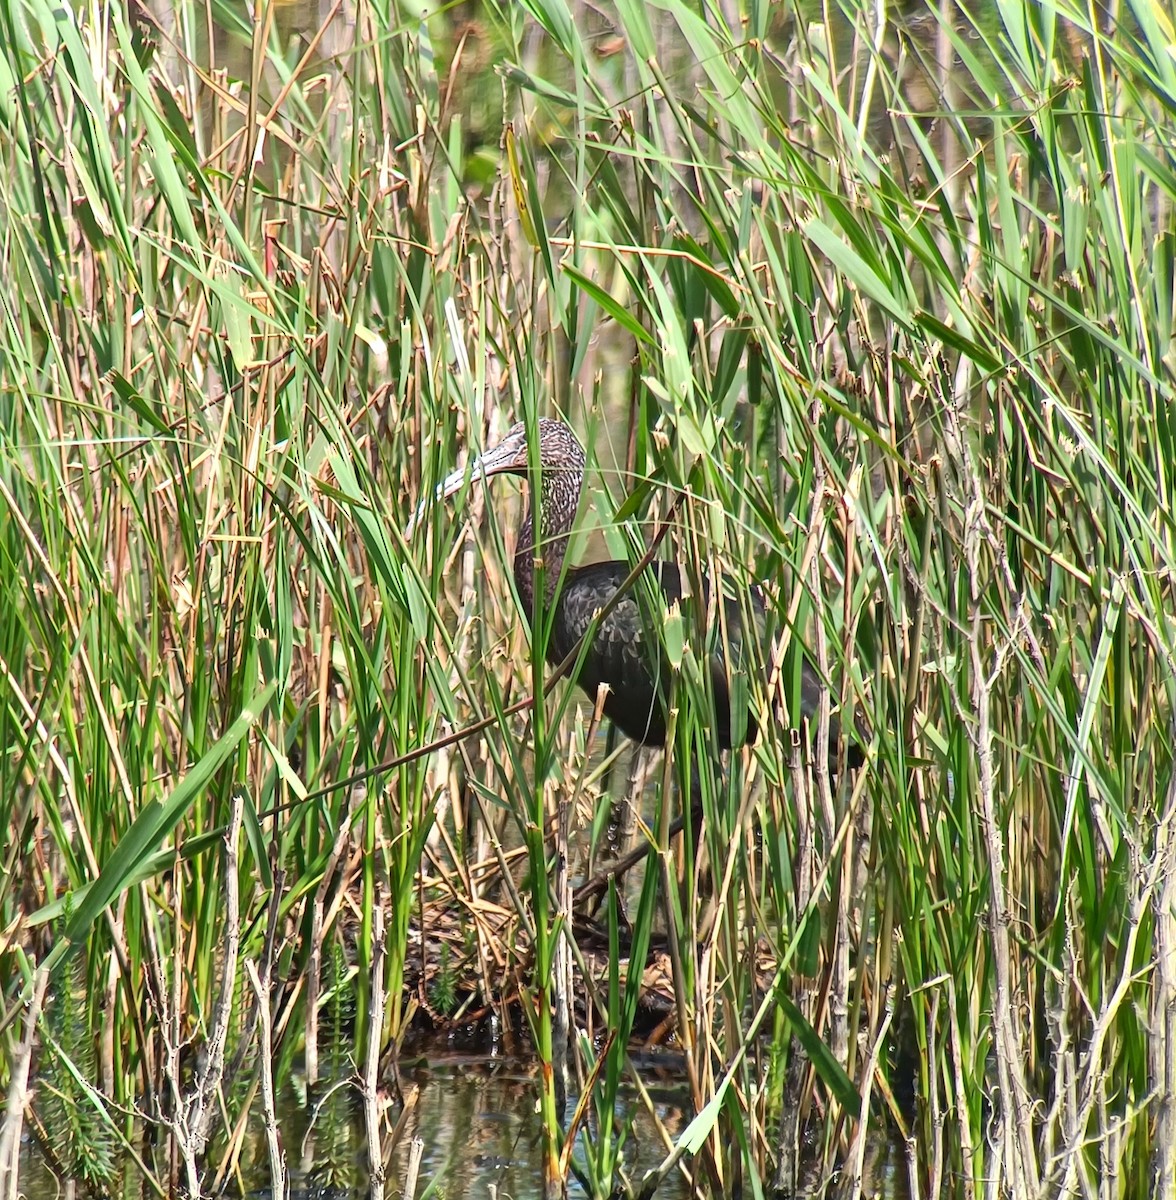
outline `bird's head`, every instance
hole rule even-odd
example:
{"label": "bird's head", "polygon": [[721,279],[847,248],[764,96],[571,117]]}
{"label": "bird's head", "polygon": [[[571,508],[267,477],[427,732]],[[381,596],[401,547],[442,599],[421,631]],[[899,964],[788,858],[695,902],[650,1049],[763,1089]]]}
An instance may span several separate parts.
{"label": "bird's head", "polygon": [[[483,453],[467,467],[454,471],[438,487],[434,498],[439,500],[451,496],[462,489],[467,479],[486,478],[507,473],[526,478],[531,472],[526,424],[519,422],[512,427],[498,444]],[[561,477],[569,481],[568,493],[573,503],[579,492],[579,481],[585,466],[584,451],[571,429],[561,421],[542,417],[537,424],[539,443],[539,467],[549,485],[558,483]],[[411,533],[423,515],[427,503],[422,502],[405,533]]]}
{"label": "bird's head", "polygon": [[[582,472],[585,462],[583,449],[569,427],[561,421],[543,417],[536,423],[539,442],[539,465],[544,474],[560,471]],[[520,421],[514,425],[496,446],[482,454],[472,465],[471,475],[488,477],[498,474],[528,475],[530,463],[526,425]],[[447,488],[453,476],[444,484]]]}

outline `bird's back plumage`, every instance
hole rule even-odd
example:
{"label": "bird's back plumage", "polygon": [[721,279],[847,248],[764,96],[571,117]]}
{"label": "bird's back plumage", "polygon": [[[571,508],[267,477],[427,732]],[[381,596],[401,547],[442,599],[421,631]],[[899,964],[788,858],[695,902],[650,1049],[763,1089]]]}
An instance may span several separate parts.
{"label": "bird's back plumage", "polygon": [[[630,738],[648,745],[664,745],[671,674],[657,630],[670,606],[683,603],[683,580],[676,563],[654,563],[647,570],[657,584],[653,602],[644,614],[639,579],[603,618],[583,655],[577,681],[594,703],[601,683],[610,685],[603,712]],[[596,613],[604,607],[631,572],[628,562],[610,561],[570,569],[558,592],[547,655],[552,664],[562,661],[586,633]],[[743,613],[738,602],[724,596],[723,620],[707,640],[713,649],[709,656],[718,745],[724,749],[732,746],[731,681],[736,672],[746,673]],[[752,593],[750,608],[757,621],[757,643],[764,632],[764,605],[757,591]],[[749,708],[738,738],[739,742],[755,740],[757,724]],[[706,583],[696,611],[705,616],[710,608]],[[748,698],[750,689],[743,686],[739,694]]]}

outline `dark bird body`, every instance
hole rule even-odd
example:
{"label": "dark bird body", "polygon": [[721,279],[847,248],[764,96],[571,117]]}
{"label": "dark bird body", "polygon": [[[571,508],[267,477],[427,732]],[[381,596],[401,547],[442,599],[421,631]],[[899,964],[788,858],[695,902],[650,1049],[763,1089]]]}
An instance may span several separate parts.
{"label": "dark bird body", "polygon": [[[606,716],[631,739],[649,745],[664,745],[666,734],[665,704],[671,681],[668,663],[657,669],[663,652],[656,639],[647,638],[638,600],[631,592],[624,595],[599,623],[596,634],[586,651],[576,680],[593,701],[601,684],[609,686],[603,708]],[[628,562],[607,561],[568,570],[559,597],[546,657],[555,665],[576,648],[597,613],[611,598],[631,572]],[[719,746],[727,749],[733,744],[728,663],[736,670],[743,668],[742,616],[738,602],[724,597],[727,655],[712,654],[710,662]],[[666,609],[683,601],[683,589],[680,569],[673,563],[659,562],[650,565]],[[758,731],[754,716],[748,710],[743,741],[754,741]],[[764,607],[757,593],[752,603],[762,631]],[[700,606],[705,612],[708,596],[700,599]]]}
{"label": "dark bird body", "polygon": [[[516,585],[529,620],[535,621],[536,562],[541,560],[546,610],[553,613],[545,658],[554,666],[579,646],[597,613],[611,600],[631,571],[629,562],[607,561],[562,570],[568,539],[579,502],[585,463],[583,450],[568,426],[546,419],[538,421],[540,478],[540,537],[535,537],[535,506],[530,504],[519,534],[514,563]],[[604,615],[582,657],[576,680],[595,705],[600,685],[607,685],[604,714],[631,739],[649,745],[664,745],[667,730],[666,707],[672,675],[658,638],[647,635],[648,621],[632,588]],[[724,596],[722,630],[709,661],[719,747],[732,746],[731,673],[765,660],[762,654],[745,652],[744,612],[755,614],[755,641],[761,645],[765,636],[765,609],[761,593],[755,588],[743,604]],[[473,477],[501,474],[530,475],[525,426],[515,424],[500,444],[482,455],[472,466]],[[683,600],[683,579],[676,564],[660,562],[649,565],[666,607]],[[806,716],[814,713],[821,690],[815,673],[806,661],[802,668],[801,707]],[[449,496],[461,488],[467,473],[458,470],[441,485],[440,495]],[[759,728],[749,709],[738,741],[754,741]],[[707,611],[709,598],[705,582],[698,609]]]}

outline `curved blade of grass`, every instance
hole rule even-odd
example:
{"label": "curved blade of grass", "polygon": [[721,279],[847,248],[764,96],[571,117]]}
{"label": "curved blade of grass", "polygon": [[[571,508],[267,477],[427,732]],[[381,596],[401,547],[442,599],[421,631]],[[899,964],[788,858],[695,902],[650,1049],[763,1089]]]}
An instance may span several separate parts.
{"label": "curved blade of grass", "polygon": [[804,1049],[818,1075],[848,1114],[855,1117],[860,1114],[861,1098],[851,1079],[814,1028],[791,999],[782,991],[778,997],[781,1007],[787,1016],[798,1040]]}
{"label": "curved blade of grass", "polygon": [[242,710],[227,732],[202,756],[164,802],[150,801],[120,841],[68,926],[63,940],[56,945],[45,964],[51,969],[86,937],[92,925],[111,902],[131,885],[141,863],[156,850],[203,791],[265,710],[276,689],[276,683],[271,682],[258,692]]}

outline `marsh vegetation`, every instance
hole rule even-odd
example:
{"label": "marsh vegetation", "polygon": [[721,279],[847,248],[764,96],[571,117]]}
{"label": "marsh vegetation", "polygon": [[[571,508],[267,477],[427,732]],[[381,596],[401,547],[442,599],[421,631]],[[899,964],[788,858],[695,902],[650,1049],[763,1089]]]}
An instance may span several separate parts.
{"label": "marsh vegetation", "polygon": [[[0,7],[0,1033],[8,1103],[0,1134],[0,1175],[16,1195],[20,1139],[31,1128],[56,1172],[93,1193],[212,1192],[263,1176],[280,1195],[292,1154],[274,1099],[303,1079],[311,1105],[344,1102],[340,1155],[363,1148],[371,1194],[407,1187],[411,1058],[457,1030],[531,1065],[525,1103],[538,1107],[537,1192],[599,1196],[859,1194],[871,1147],[897,1147],[904,1187],[918,1197],[1176,1196],[1176,776],[1173,772],[1176,395],[1176,34],[1162,5],[1044,4],[564,3],[241,5],[10,2]],[[519,494],[476,482],[405,530],[441,480],[519,421],[566,419],[586,446],[589,488],[569,560],[669,558],[685,575],[762,584],[781,634],[745,685],[761,731],[755,745],[719,754],[704,663],[714,626],[699,602],[666,611],[646,589],[647,632],[674,666],[665,754],[635,750],[545,666],[545,641],[520,619],[510,571]],[[645,1044],[673,1057],[686,1111],[674,1123],[647,1097]],[[819,717],[802,732],[768,714],[794,710],[804,646],[826,688]],[[829,740],[829,709],[861,734],[864,763],[850,768],[845,738]],[[352,1188],[323,1133],[320,1183]]]}

